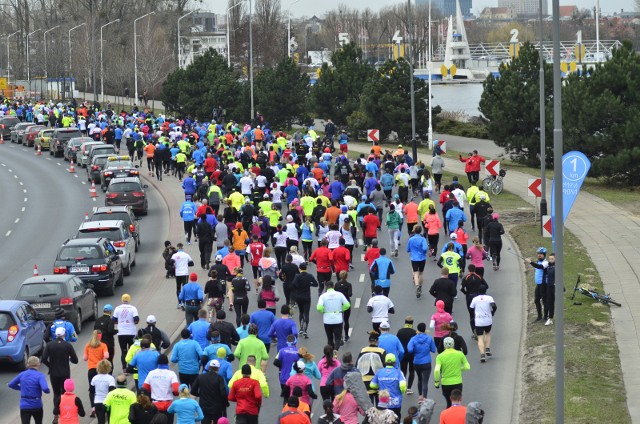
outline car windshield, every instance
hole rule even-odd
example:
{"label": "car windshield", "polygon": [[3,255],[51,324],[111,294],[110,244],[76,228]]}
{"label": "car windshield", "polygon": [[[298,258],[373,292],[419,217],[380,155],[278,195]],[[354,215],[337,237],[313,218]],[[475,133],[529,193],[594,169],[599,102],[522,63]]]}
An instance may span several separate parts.
{"label": "car windshield", "polygon": [[76,260],[93,259],[97,259],[102,258],[99,249],[94,246],[69,246],[67,247],[63,247],[58,255],[58,259],[63,261]]}
{"label": "car windshield", "polygon": [[127,192],[142,191],[139,183],[131,182],[123,182],[119,183],[112,183],[109,187],[108,191],[112,193],[115,192],[124,193],[122,192]]}
{"label": "car windshield", "polygon": [[80,146],[83,142],[82,140],[78,139],[73,139],[68,142],[69,146],[76,146],[74,147]]}
{"label": "car windshield", "polygon": [[101,166],[107,163],[107,157],[99,157],[94,160],[94,165]]}
{"label": "car windshield", "polygon": [[122,239],[121,232],[119,228],[108,228],[100,227],[98,228],[90,228],[79,230],[78,238],[90,238],[103,237],[107,238],[112,241],[118,241]]}
{"label": "car windshield", "polygon": [[18,293],[17,297],[22,299],[31,298],[58,297],[63,297],[63,288],[62,283],[34,283],[32,284],[26,284],[21,287]]}
{"label": "car windshield", "polygon": [[131,219],[128,213],[124,212],[104,212],[102,213],[97,213],[92,216],[92,221],[96,221],[108,219],[111,220],[121,220],[128,224],[131,223]]}
{"label": "car windshield", "polygon": [[80,131],[61,131],[57,133],[57,137],[62,140],[68,140],[74,137],[77,137],[81,135]]}
{"label": "car windshield", "polygon": [[109,169],[115,169],[134,168],[133,164],[129,161],[110,161],[107,167]]}
{"label": "car windshield", "polygon": [[54,130],[46,130],[42,132],[42,136],[45,137],[50,137],[52,134]]}
{"label": "car windshield", "polygon": [[15,325],[15,322],[12,316],[7,312],[0,312],[0,331],[7,331],[11,326]]}

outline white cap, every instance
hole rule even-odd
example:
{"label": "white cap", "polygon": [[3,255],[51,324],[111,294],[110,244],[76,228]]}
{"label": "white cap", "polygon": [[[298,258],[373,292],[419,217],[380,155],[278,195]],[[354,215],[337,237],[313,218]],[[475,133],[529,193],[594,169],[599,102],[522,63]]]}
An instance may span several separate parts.
{"label": "white cap", "polygon": [[213,367],[218,368],[220,368],[220,362],[218,360],[214,359],[215,360],[211,360],[208,365],[209,365],[209,368]]}
{"label": "white cap", "polygon": [[66,332],[65,328],[63,327],[57,327],[55,331],[55,335],[56,337],[60,337],[65,336]]}
{"label": "white cap", "polygon": [[153,315],[148,315],[146,321],[148,323],[156,323],[157,321],[155,316]]}
{"label": "white cap", "polygon": [[222,261],[223,258],[222,255],[217,255],[215,258],[216,261]]}
{"label": "white cap", "polygon": [[452,233],[451,232],[450,237],[452,240],[456,240],[457,239],[457,235],[456,233]]}
{"label": "white cap", "polygon": [[385,329],[389,329],[390,327],[390,326],[389,322],[385,321],[380,324],[380,328]]}
{"label": "white cap", "polygon": [[286,219],[287,219],[288,222],[292,222],[293,221],[293,217],[291,215],[287,215]]}

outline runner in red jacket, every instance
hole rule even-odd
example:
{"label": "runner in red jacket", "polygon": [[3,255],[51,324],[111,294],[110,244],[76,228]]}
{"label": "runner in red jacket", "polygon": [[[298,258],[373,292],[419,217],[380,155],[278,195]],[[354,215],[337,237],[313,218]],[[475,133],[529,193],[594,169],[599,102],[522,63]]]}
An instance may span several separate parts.
{"label": "runner in red jacket", "polygon": [[317,278],[319,285],[319,295],[323,293],[324,289],[324,282],[331,280],[332,268],[332,252],[328,249],[328,240],[321,240],[319,248],[314,251],[308,261],[316,264]]}
{"label": "runner in red jacket", "polygon": [[342,237],[339,241],[339,247],[331,252],[333,261],[333,267],[336,274],[337,281],[339,279],[339,275],[341,271],[349,272],[349,266],[351,258],[351,254],[348,248],[345,247],[345,241]]}
{"label": "runner in red jacket", "polygon": [[251,424],[258,424],[258,417],[262,401],[262,395],[259,382],[251,378],[251,366],[247,364],[242,366],[242,378],[234,382],[232,386],[228,397],[229,401],[236,402],[236,420]]}

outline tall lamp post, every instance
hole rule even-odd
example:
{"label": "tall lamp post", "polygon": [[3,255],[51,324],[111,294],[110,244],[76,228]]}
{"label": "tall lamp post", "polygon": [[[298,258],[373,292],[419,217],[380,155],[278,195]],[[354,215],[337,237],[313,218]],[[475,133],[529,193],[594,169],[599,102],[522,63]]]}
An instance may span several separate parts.
{"label": "tall lamp post", "polygon": [[[45,79],[47,86],[47,93],[49,92],[48,75],[48,65],[47,61],[48,57],[47,52],[47,33],[48,33],[60,27],[59,25],[44,31],[43,36],[44,34],[44,63]],[[41,95],[43,94],[41,89]]]}
{"label": "tall lamp post", "polygon": [[541,172],[541,195],[540,208],[541,224],[542,222],[542,216],[547,215],[546,184],[546,120],[545,99],[546,101],[545,88],[544,55],[543,48],[544,33],[543,6],[543,0],[539,0],[539,7],[540,44],[539,53],[539,58],[540,64],[539,75],[540,95],[539,93],[540,101],[540,122],[539,126],[540,132],[540,150]]}
{"label": "tall lamp post", "polygon": [[18,34],[21,31],[17,31],[8,35],[7,36],[7,41],[6,39],[7,45],[7,84],[9,84],[10,75],[9,71],[10,59],[10,50],[9,41],[10,37],[11,37]]}
{"label": "tall lamp post", "polygon": [[178,68],[182,70],[182,55],[181,40],[180,21],[184,18],[192,14],[198,10],[194,10],[185,14],[178,18],[177,25],[177,31],[178,53]]}
{"label": "tall lamp post", "polygon": [[[74,30],[84,26],[86,25],[86,23],[82,23],[72,28],[68,31],[68,36],[69,56],[69,70],[70,84],[71,86],[72,70],[72,45],[71,34]],[[63,92],[67,89],[66,88],[65,86]]]}
{"label": "tall lamp post", "polygon": [[407,0],[408,39],[409,43],[409,56],[408,60],[410,76],[410,88],[411,110],[412,143],[412,150],[413,160],[417,162],[417,150],[416,127],[415,102],[414,84],[413,59],[413,38],[412,34],[413,30],[411,4],[411,0]]}
{"label": "tall lamp post", "polygon": [[[428,104],[428,114],[429,118],[428,131],[428,148],[431,149],[433,148],[433,137],[432,114],[432,72],[432,49],[431,26],[431,8],[432,2],[429,0],[429,4],[428,17],[429,21],[428,28],[428,90],[429,99]],[[417,161],[417,157],[413,159]]]}
{"label": "tall lamp post", "polygon": [[[287,42],[287,50],[288,56],[290,59],[292,55],[291,48],[291,15],[289,11],[288,22],[288,26],[287,35],[288,33]],[[295,0],[289,5],[290,7],[294,5],[300,1],[301,0]]]}
{"label": "tall lamp post", "polygon": [[37,29],[27,34],[27,50],[26,54],[27,58],[27,75],[29,95],[31,94],[31,89],[30,68],[30,39],[31,35],[32,35],[40,31],[41,31],[41,29]]}
{"label": "tall lamp post", "polygon": [[227,9],[226,20],[226,24],[227,52],[227,63],[229,68],[231,67],[230,50],[230,29],[229,14],[231,10],[238,6],[242,4],[244,0],[242,0]]}
{"label": "tall lamp post", "polygon": [[101,91],[101,102],[104,102],[104,74],[103,51],[103,31],[106,26],[116,23],[120,21],[120,19],[116,19],[116,20],[109,22],[106,24],[101,26],[100,33],[100,69]]}
{"label": "tall lamp post", "polygon": [[149,16],[155,14],[155,10],[151,12],[146,14],[134,20],[134,75],[135,97],[134,101],[137,101],[138,97],[138,79],[137,56],[137,21]]}
{"label": "tall lamp post", "polygon": [[250,118],[252,121],[255,115],[254,100],[254,83],[253,60],[253,44],[252,21],[252,0],[249,0],[249,54],[249,60],[250,64],[249,68],[250,78],[250,94],[251,116]]}

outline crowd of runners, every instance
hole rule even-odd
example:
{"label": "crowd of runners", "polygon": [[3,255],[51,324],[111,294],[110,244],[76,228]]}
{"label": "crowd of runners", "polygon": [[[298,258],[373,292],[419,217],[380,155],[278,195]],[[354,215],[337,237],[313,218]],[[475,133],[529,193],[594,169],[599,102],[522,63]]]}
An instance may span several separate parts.
{"label": "crowd of runners", "polygon": [[[31,108],[24,116],[47,117],[51,125],[76,125],[90,136],[129,151],[152,178],[182,187],[185,201],[178,207],[184,224],[185,240],[167,241],[162,252],[167,278],[174,279],[177,308],[184,311],[186,323],[178,342],[172,345],[151,314],[143,323],[129,295],[123,295],[119,306],[106,305],[84,352],[91,388],[89,403],[83,404],[68,373],[69,363],[79,361],[63,327],[52,327],[53,337],[41,362],[61,371],[50,383],[60,389],[54,399],[55,423],[73,423],[87,411],[102,424],[175,422],[181,423],[258,423],[261,406],[267,402],[282,402],[281,415],[267,418],[284,424],[311,422],[312,401],[322,398],[322,410],[314,411],[314,423],[412,423],[433,413],[435,395],[429,384],[441,389],[447,408],[440,416],[440,423],[482,422],[483,411],[477,401],[462,405],[463,373],[490,360],[493,317],[498,306],[488,293],[491,276],[484,264],[499,273],[504,229],[477,177],[482,157],[475,151],[466,158],[468,182],[444,178],[442,153],[436,149],[429,164],[415,160],[401,144],[391,150],[374,142],[368,154],[350,154],[348,135],[329,121],[320,136],[314,128],[299,129],[290,134],[272,128],[259,113],[252,122],[201,122],[138,111],[116,113],[107,108],[49,104],[17,105],[5,103],[2,113],[16,113],[16,108]],[[354,282],[350,272],[363,252],[368,269],[371,295],[366,304],[372,326],[356,330],[369,332],[367,346],[346,345],[351,335],[350,320]],[[41,361],[31,357],[28,369],[9,385],[22,391],[21,404],[25,424],[42,409],[41,393],[50,389],[37,370]],[[435,303],[427,301],[421,310],[407,311],[404,327],[392,333],[388,314],[394,313],[395,277],[411,281],[416,298],[423,296],[423,284]],[[455,316],[470,326],[478,354],[469,349],[452,316],[459,290],[464,296],[467,312]],[[327,341],[322,352],[308,352],[309,322],[322,319]],[[264,371],[270,362],[279,368],[279,382],[267,382]],[[440,266],[440,278],[424,282],[425,268]],[[410,258],[411,270],[401,269],[393,259],[402,255]],[[183,248],[193,242],[198,244],[199,257],[192,258]],[[193,268],[205,269],[209,280],[201,283]],[[549,264],[541,255],[535,266],[546,273]],[[177,364],[178,374],[168,364]],[[412,389],[417,379],[417,397]]]}

